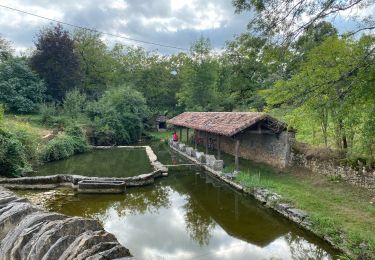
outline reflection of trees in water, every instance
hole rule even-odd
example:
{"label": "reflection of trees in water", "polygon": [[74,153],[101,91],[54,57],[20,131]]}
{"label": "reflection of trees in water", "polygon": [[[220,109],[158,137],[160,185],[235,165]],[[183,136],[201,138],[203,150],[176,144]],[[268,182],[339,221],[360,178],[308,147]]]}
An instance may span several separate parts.
{"label": "reflection of trees in water", "polygon": [[288,244],[291,252],[292,258],[297,260],[314,259],[330,259],[329,254],[323,249],[319,247],[318,247],[314,244],[307,241],[302,237],[289,233],[284,237]]}
{"label": "reflection of trees in water", "polygon": [[116,204],[115,208],[119,215],[127,215],[144,214],[145,212],[152,213],[157,213],[160,208],[168,208],[172,205],[169,199],[169,194],[172,190],[168,187],[163,187],[159,185],[155,185],[154,187],[149,188],[146,192],[139,189],[135,190],[126,194],[125,199]]}
{"label": "reflection of trees in water", "polygon": [[191,238],[199,243],[199,246],[208,245],[211,237],[211,232],[215,226],[215,223],[209,215],[197,204],[195,200],[194,200],[189,197],[188,201],[184,206],[185,212],[185,216],[186,228]]}

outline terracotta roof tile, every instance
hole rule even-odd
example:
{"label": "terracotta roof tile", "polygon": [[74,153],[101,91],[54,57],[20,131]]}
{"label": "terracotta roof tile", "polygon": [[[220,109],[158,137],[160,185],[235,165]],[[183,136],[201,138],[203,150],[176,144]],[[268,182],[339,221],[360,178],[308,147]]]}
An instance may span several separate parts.
{"label": "terracotta roof tile", "polygon": [[287,126],[280,122],[275,119],[264,113],[254,112],[185,112],[167,121],[170,124],[213,133],[228,136],[232,136],[241,131],[249,127],[257,122],[261,120],[267,119],[285,128]]}

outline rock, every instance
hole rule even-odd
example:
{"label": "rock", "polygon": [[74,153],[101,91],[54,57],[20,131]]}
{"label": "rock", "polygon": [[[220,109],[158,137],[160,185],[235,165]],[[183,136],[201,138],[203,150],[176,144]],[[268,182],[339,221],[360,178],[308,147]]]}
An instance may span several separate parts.
{"label": "rock", "polygon": [[[70,259],[111,259],[131,256],[128,250],[118,243],[114,236],[103,229],[99,222],[95,220],[76,217],[68,217],[61,214],[49,213],[42,208],[36,207],[26,200],[20,199],[11,192],[1,187],[0,188],[0,234],[1,238],[0,245],[1,260],[20,259],[30,260],[39,259],[45,260],[50,259],[66,259],[66,257],[60,258],[64,255],[68,248],[73,248],[69,253],[75,255]],[[92,250],[86,253],[87,258],[75,258],[86,250]]]}
{"label": "rock", "polygon": [[196,152],[196,156],[195,157],[199,163],[204,163],[206,162],[206,158],[204,153],[202,152]]}
{"label": "rock", "polygon": [[223,160],[215,160],[212,167],[213,169],[213,170],[217,171],[222,172],[223,170],[224,163]]}
{"label": "rock", "polygon": [[181,152],[185,152],[186,145],[182,143],[179,143],[178,148]]}
{"label": "rock", "polygon": [[194,148],[191,152],[191,157],[195,158],[196,156],[196,152],[199,152],[196,150]]}
{"label": "rock", "polygon": [[287,211],[289,215],[289,217],[293,220],[297,222],[301,222],[307,217],[307,213],[299,209],[293,208],[288,208]]}
{"label": "rock", "polygon": [[195,150],[191,147],[187,147],[185,148],[185,152],[188,156],[192,156],[192,151]]}
{"label": "rock", "polygon": [[215,161],[216,160],[214,155],[212,155],[206,154],[205,157],[206,162],[208,165],[208,166],[212,168]]}

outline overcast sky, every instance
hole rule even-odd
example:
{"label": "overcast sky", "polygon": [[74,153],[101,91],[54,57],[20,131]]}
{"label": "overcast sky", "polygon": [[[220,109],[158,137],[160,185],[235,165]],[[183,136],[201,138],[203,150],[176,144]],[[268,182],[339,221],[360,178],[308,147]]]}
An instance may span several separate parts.
{"label": "overcast sky", "polygon": [[[246,26],[250,18],[250,13],[245,13],[240,15],[236,14],[230,0],[127,0],[66,0],[62,1],[40,0],[0,0],[0,4],[50,18],[85,27],[94,28],[101,31],[147,41],[176,46],[188,49],[192,42],[201,36],[210,38],[213,47],[218,49],[224,47],[226,41],[231,40],[234,36],[246,31]],[[20,13],[0,7],[0,35],[11,41],[18,52],[23,51],[33,46],[36,35],[40,29],[51,24],[51,22],[35,17]],[[162,53],[171,53],[177,50],[141,44],[108,36],[103,36],[107,43],[112,44],[117,40],[127,44],[139,44],[149,50],[157,50]],[[341,31],[351,29],[352,23],[339,17],[335,24]],[[66,26],[67,29],[73,29]]]}
{"label": "overcast sky", "polygon": [[[234,14],[234,9],[231,4],[231,0],[206,0],[202,1],[192,0],[140,0],[129,1],[119,0],[71,0],[59,1],[37,0],[0,0],[0,4],[19,9],[50,18],[115,34],[147,41],[176,46],[188,49],[192,42],[202,35],[210,38],[213,47],[218,48],[224,47],[225,41],[232,39],[234,35],[246,31],[246,25],[249,20],[249,14]],[[0,7],[0,35],[11,41],[17,50],[23,50],[33,46],[33,42],[38,31],[52,22],[35,17],[20,13]],[[174,50],[148,45],[141,45],[149,50],[157,49],[163,53],[175,52]],[[119,41],[130,44],[139,44],[117,38],[104,36],[107,42]]]}

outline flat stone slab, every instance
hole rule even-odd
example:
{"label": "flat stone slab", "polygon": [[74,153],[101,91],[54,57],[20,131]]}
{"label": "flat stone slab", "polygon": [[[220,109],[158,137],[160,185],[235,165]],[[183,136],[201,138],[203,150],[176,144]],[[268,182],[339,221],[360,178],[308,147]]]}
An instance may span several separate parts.
{"label": "flat stone slab", "polygon": [[78,182],[78,192],[83,193],[123,193],[125,190],[126,185],[124,181],[112,181],[92,180],[83,180]]}

